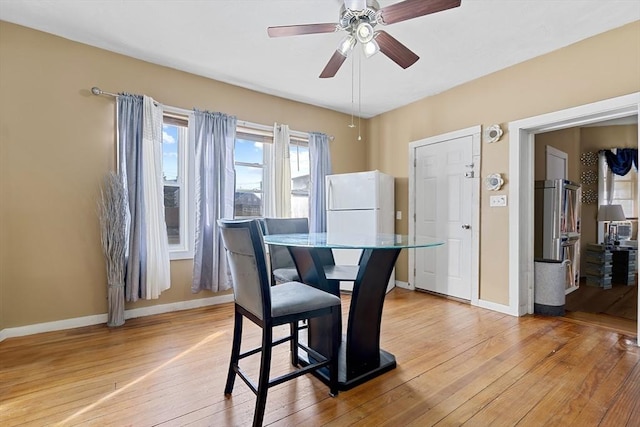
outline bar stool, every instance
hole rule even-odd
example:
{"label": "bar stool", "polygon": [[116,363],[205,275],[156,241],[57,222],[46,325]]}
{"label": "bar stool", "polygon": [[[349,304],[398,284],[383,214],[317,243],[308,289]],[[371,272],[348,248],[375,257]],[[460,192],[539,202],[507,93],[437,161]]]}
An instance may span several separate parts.
{"label": "bar stool", "polygon": [[[268,389],[289,380],[324,367],[328,367],[330,394],[335,397],[338,393],[338,352],[341,339],[341,316],[340,299],[336,296],[299,282],[287,282],[271,288],[268,277],[262,234],[258,220],[218,220],[232,276],[235,305],[233,343],[227,380],[224,392],[228,397],[232,392],[236,373],[257,396],[253,422],[253,426],[261,426],[263,421]],[[327,337],[330,355],[323,355],[298,342],[298,321],[321,316],[332,316],[331,337]],[[294,371],[270,380],[270,365],[273,346],[292,340],[292,350],[292,362],[297,360],[297,349],[300,348],[308,354],[310,364]],[[262,346],[240,354],[243,321],[244,316],[262,329]],[[257,386],[238,365],[241,359],[261,352],[261,361]],[[273,341],[273,327],[289,323],[291,332],[289,336]]]}

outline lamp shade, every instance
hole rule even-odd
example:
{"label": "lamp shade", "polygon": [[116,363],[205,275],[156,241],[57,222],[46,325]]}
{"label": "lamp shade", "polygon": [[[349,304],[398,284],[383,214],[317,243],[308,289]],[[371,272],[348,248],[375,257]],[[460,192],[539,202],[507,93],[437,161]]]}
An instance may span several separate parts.
{"label": "lamp shade", "polygon": [[600,205],[599,207],[597,219],[599,221],[625,221],[626,219],[622,206],[618,204],[612,204],[610,205]]}

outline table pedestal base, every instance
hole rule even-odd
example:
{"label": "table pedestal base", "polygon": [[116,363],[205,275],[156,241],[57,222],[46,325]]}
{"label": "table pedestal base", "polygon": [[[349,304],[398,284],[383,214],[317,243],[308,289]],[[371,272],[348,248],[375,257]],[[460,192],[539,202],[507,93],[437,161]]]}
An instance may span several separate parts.
{"label": "table pedestal base", "polygon": [[[339,354],[339,390],[345,391],[396,368],[396,360],[394,355],[382,349],[379,350],[380,358],[380,363],[378,367],[373,367],[368,371],[349,378],[346,367],[346,343],[343,339]],[[311,373],[328,385],[329,385],[329,373],[328,368],[322,368]],[[299,362],[303,367],[309,364],[307,353],[303,350],[299,350]]]}

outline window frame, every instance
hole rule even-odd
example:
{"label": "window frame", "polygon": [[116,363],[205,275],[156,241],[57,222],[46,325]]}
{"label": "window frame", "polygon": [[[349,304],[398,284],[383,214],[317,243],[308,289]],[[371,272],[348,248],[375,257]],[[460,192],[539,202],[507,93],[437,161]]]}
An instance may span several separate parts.
{"label": "window frame", "polygon": [[[291,206],[293,210],[293,198],[303,196],[307,198],[307,214],[306,218],[310,217],[309,216],[310,206],[310,194],[311,190],[310,186],[311,176],[311,162],[309,148],[309,139],[307,134],[295,133],[297,134],[291,135],[290,145],[290,149],[295,146],[300,147],[305,147],[307,151],[309,158],[309,168],[308,172],[309,180],[309,185],[305,195],[301,194],[300,190],[294,190],[293,181],[294,179],[293,174],[293,170],[292,168],[291,187]],[[293,211],[289,214],[293,217],[295,217]]]}
{"label": "window frame", "polygon": [[[270,195],[265,191],[268,187],[268,182],[272,169],[269,161],[273,142],[273,129],[266,126],[258,125],[252,125],[244,123],[238,123],[236,127],[236,136],[234,142],[234,171],[236,175],[236,179],[234,183],[234,219],[244,219],[261,218],[265,216],[265,207],[269,201]],[[262,186],[261,191],[248,190],[244,192],[248,192],[261,195],[262,204],[260,214],[256,216],[237,216],[235,208],[235,195],[238,191],[237,184],[237,166],[260,168],[262,171]],[[263,144],[262,155],[262,163],[255,163],[238,161],[235,157],[236,144],[237,140],[259,142]]]}
{"label": "window frame", "polygon": [[[638,171],[632,166],[631,170],[626,175],[622,176],[614,174],[613,177],[613,191],[612,204],[620,204],[624,206],[620,201],[631,202],[631,206],[634,211],[631,216],[627,217],[627,220],[637,220],[639,212],[638,211],[640,207],[637,199],[638,183]],[[616,183],[627,183],[631,187],[629,190],[630,197],[622,198],[616,197]],[[635,176],[628,176],[635,172]]]}
{"label": "window frame", "polygon": [[[265,216],[265,208],[269,202],[272,195],[266,190],[271,190],[268,181],[273,171],[273,166],[270,161],[271,157],[271,152],[274,142],[274,131],[273,127],[243,121],[237,123],[236,130],[236,140],[260,142],[263,144],[263,163],[254,163],[238,161],[234,158],[234,170],[236,166],[255,167],[262,167],[262,190],[260,193],[262,196],[262,207],[260,216],[237,216],[235,210],[235,194],[237,191],[237,176],[234,185],[234,218],[239,219],[260,218]],[[308,133],[290,130],[290,150],[292,146],[309,147],[309,137]],[[291,176],[292,186],[290,197],[299,196],[293,188],[293,176]],[[310,188],[306,194],[308,205],[310,196]],[[309,206],[307,206],[307,218],[309,214]],[[310,165],[309,163],[309,180],[310,178]],[[288,214],[293,216],[293,211]],[[234,146],[234,155],[235,153],[235,144]]]}
{"label": "window frame", "polygon": [[193,259],[194,255],[195,235],[195,218],[194,169],[195,149],[189,141],[193,141],[192,114],[187,114],[181,109],[164,106],[163,117],[163,124],[171,124],[183,127],[178,132],[177,150],[178,154],[178,171],[176,183],[163,180],[163,186],[174,186],[180,188],[179,231],[181,240],[179,244],[169,244],[169,254],[170,260],[176,260]]}

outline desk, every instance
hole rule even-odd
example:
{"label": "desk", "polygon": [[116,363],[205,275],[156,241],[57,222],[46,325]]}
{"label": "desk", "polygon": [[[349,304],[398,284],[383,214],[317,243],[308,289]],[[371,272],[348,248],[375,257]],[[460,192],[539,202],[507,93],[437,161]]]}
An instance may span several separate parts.
{"label": "desk", "polygon": [[[295,263],[300,278],[305,283],[339,296],[339,281],[341,272],[350,276],[349,267],[334,266],[331,248],[363,250],[355,278],[348,318],[347,327],[340,350],[339,373],[339,386],[341,390],[347,390],[396,367],[395,357],[390,353],[379,348],[381,319],[386,287],[400,251],[405,248],[424,248],[442,245],[442,241],[421,237],[410,239],[406,235],[382,234],[371,236],[341,234],[340,236],[323,233],[267,235],[264,238],[266,244],[287,246]],[[308,345],[322,354],[328,354],[330,320],[322,318],[310,319],[307,335]],[[317,373],[322,380],[328,382],[328,371],[322,370]],[[304,364],[307,356],[301,354],[300,361]]]}
{"label": "desk", "polygon": [[617,246],[610,246],[595,244],[588,244],[586,248],[586,273],[587,285],[602,287],[604,289],[610,289],[612,284],[635,285],[635,276],[637,257],[637,252],[636,248]]}

